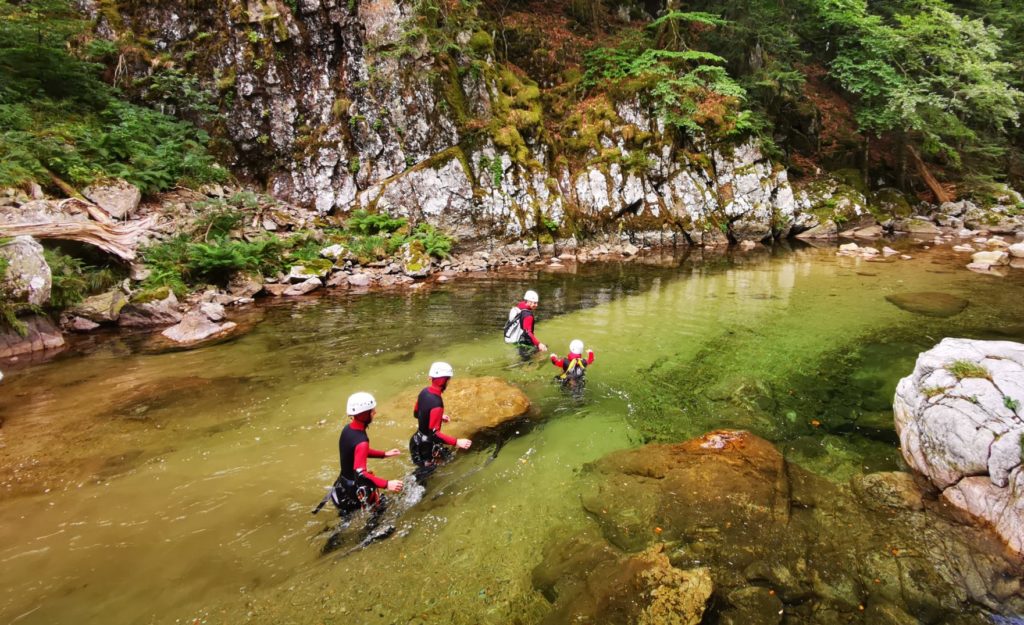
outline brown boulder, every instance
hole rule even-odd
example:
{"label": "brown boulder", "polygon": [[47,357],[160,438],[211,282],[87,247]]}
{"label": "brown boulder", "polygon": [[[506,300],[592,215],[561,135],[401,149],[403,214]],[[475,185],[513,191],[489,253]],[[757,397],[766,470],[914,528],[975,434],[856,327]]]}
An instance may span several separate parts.
{"label": "brown boulder", "polygon": [[596,517],[609,541],[625,550],[637,550],[649,544],[660,534],[663,539],[678,539],[710,529],[725,534],[741,543],[750,539],[750,527],[764,528],[783,525],[788,518],[789,486],[784,458],[771,443],[744,431],[719,430],[680,444],[668,445],[657,444],[611,454],[590,466],[598,476],[616,476],[622,479],[599,479],[592,489],[581,494],[584,508]]}
{"label": "brown boulder", "polygon": [[534,570],[534,582],[548,578],[557,570],[570,582],[555,599],[555,607],[543,622],[547,624],[582,623],[661,625],[696,625],[700,623],[713,590],[711,575],[705,567],[685,570],[674,567],[665,553],[663,544],[655,545],[639,554],[617,557],[613,552],[598,545],[582,544],[564,560],[547,560]]}
{"label": "brown boulder", "polygon": [[[452,420],[443,426],[443,432],[456,438],[471,438],[480,432],[526,416],[530,413],[531,402],[524,392],[500,378],[487,376],[474,378],[452,378],[444,395],[445,410]],[[421,389],[417,388],[400,394],[379,411],[385,415],[400,414],[410,414]]]}

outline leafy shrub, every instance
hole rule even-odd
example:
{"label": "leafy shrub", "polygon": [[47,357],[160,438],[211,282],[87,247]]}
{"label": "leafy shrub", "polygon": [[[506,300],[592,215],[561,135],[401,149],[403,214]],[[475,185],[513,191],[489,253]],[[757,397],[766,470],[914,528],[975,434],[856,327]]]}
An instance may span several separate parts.
{"label": "leafy shrub", "polygon": [[[101,66],[73,56],[68,43],[82,33],[88,23],[71,10],[66,0],[40,0],[30,3],[0,3],[0,154],[4,154],[0,168],[0,186],[20,185],[32,179],[49,186],[51,172],[75,185],[85,185],[102,178],[123,177],[148,193],[163,190],[180,183],[191,184],[225,180],[228,172],[216,166],[206,149],[209,136],[189,124],[159,112],[116,99],[117,92],[100,80]],[[84,51],[87,56],[109,54],[110,44],[95,44]],[[166,90],[175,79],[178,85],[196,86],[191,80],[175,73],[163,82]],[[206,106],[198,99],[188,105],[199,108]]]}
{"label": "leafy shrub", "polygon": [[407,240],[412,241],[417,241],[422,243],[425,252],[429,255],[438,258],[447,258],[450,254],[454,242],[451,238],[430,224],[419,224]]}
{"label": "leafy shrub", "polygon": [[347,229],[354,234],[363,235],[376,235],[384,233],[393,233],[406,226],[408,222],[403,217],[393,218],[385,214],[371,213],[362,209],[353,212],[346,224]]}
{"label": "leafy shrub", "polygon": [[83,260],[56,249],[45,248],[44,257],[51,270],[52,278],[51,296],[47,306],[55,310],[62,310],[76,305],[87,297],[110,289],[124,278],[124,271],[110,267],[97,267],[88,264]]}

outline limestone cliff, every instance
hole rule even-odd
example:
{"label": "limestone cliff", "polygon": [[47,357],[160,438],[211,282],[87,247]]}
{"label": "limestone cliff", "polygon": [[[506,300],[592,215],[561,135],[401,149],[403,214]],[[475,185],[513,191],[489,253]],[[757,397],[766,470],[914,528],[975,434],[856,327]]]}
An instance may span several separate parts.
{"label": "limestone cliff", "polygon": [[[551,100],[542,96],[537,82],[518,67],[496,61],[492,33],[471,7],[458,2],[460,14],[445,19],[434,4],[378,0],[219,0],[203,3],[174,0],[154,4],[128,0],[79,0],[80,8],[96,20],[96,33],[104,38],[134,41],[137,54],[123,54],[119,70],[126,85],[175,67],[195,76],[215,96],[222,115],[204,124],[225,142],[226,157],[236,174],[264,185],[275,196],[328,213],[371,208],[443,226],[464,239],[483,235],[516,237],[524,233],[581,234],[607,229],[684,235],[693,240],[758,239],[787,234],[793,221],[794,199],[785,171],[765,158],[754,140],[716,146],[701,138],[681,142],[639,98],[599,97],[550,124]],[[188,117],[188,102],[181,102],[178,113]]]}

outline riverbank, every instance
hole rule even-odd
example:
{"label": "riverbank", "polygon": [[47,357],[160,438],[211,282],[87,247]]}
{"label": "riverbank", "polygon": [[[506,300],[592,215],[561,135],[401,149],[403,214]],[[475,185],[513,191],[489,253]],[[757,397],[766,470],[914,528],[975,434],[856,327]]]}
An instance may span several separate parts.
{"label": "riverbank", "polygon": [[999,277],[1024,268],[1024,232],[1014,235],[996,235],[988,231],[938,226],[926,233],[888,233],[880,226],[840,232],[833,236],[802,237],[765,243],[746,240],[732,246],[726,242],[696,246],[660,232],[604,238],[584,243],[571,239],[531,245],[488,241],[462,246],[471,248],[441,259],[427,257],[412,272],[402,259],[392,258],[361,264],[334,244],[317,250],[322,261],[312,270],[298,264],[269,277],[243,272],[233,274],[225,287],[211,286],[178,299],[171,290],[141,292],[121,286],[108,293],[91,298],[60,316],[64,337],[42,345],[42,349],[23,351],[26,343],[38,338],[9,336],[7,352],[0,359],[5,370],[45,361],[64,352],[86,348],[96,342],[85,337],[95,332],[100,342],[118,330],[135,336],[152,334],[149,351],[186,349],[230,339],[252,329],[262,316],[262,308],[278,299],[311,298],[337,292],[357,294],[393,290],[424,290],[453,280],[541,272],[574,272],[587,263],[630,262],[645,264],[673,263],[693,257],[712,263],[736,257],[770,254],[804,246],[835,248],[838,255],[859,257],[868,262],[907,262],[926,250],[948,248],[962,256],[981,254],[992,263],[970,263],[967,270]]}

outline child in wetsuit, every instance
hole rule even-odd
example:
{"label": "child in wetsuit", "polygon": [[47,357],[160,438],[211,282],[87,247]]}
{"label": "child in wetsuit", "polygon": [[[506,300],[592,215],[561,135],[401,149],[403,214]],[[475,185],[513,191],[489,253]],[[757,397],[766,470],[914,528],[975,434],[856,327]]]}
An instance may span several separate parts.
{"label": "child in wetsuit", "polygon": [[586,368],[594,362],[594,350],[587,350],[587,356],[583,357],[584,345],[581,340],[577,339],[570,342],[569,352],[563,360],[555,354],[551,355],[551,363],[562,368],[562,374],[556,377],[564,389],[580,392],[584,388]]}

